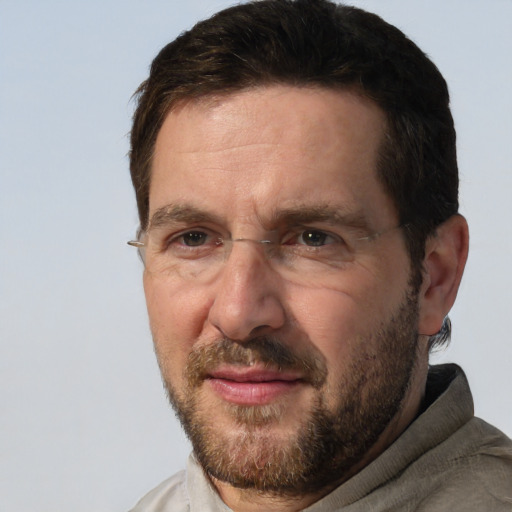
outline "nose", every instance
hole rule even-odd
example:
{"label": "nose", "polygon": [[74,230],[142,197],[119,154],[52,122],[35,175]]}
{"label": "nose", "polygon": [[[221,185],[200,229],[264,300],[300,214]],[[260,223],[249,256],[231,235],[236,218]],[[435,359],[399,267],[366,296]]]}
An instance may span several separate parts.
{"label": "nose", "polygon": [[234,244],[215,288],[215,297],[209,312],[209,322],[226,337],[234,340],[243,341],[255,336],[269,333],[278,329],[285,324],[285,310],[282,303],[282,286],[281,281],[266,260],[263,247],[248,240],[238,240],[244,242]]}

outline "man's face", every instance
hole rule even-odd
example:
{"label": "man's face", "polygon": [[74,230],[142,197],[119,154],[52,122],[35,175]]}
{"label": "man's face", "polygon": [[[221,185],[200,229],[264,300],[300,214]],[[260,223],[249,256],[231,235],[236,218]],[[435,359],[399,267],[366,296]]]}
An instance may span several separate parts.
{"label": "man's face", "polygon": [[[277,86],[250,90],[218,98],[182,104],[167,117],[157,139],[152,170],[149,237],[155,258],[171,256],[171,270],[161,274],[148,265],[144,280],[150,322],[163,379],[201,463],[212,476],[236,486],[278,492],[308,492],[342,479],[408,406],[417,357],[417,299],[410,287],[410,263],[394,206],[376,177],[377,154],[385,125],[385,116],[376,105],[350,92]],[[267,246],[265,239],[277,244],[276,255]],[[239,240],[229,247],[219,239]],[[383,231],[382,236],[360,239]]]}

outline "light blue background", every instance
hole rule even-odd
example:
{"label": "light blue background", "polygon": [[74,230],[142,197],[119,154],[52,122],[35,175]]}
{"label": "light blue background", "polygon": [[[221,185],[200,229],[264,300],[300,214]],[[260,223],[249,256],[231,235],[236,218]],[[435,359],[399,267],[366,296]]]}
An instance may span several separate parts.
{"label": "light blue background", "polygon": [[[141,269],[134,251],[124,244],[136,232],[137,220],[126,155],[132,110],[130,96],[147,74],[149,63],[163,45],[198,20],[231,3],[226,1],[96,0],[0,0],[0,246],[0,388],[0,510],[8,512],[83,512],[126,511],[150,488],[182,466],[190,448],[166,403],[152,349],[140,279]],[[462,210],[469,220],[472,237],[470,259],[457,304],[452,313],[454,330],[452,346],[435,360],[458,361],[466,370],[475,393],[476,413],[512,435],[511,377],[512,347],[509,336],[512,296],[511,248],[512,191],[512,2],[508,0],[423,0],[354,0],[355,4],[375,11],[407,33],[435,61],[449,82],[458,133]]]}

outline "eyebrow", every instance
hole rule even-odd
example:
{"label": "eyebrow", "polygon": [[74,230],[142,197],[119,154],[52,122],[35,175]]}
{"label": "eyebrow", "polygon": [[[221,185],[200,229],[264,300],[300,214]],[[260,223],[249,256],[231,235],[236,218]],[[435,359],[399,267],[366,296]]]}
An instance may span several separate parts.
{"label": "eyebrow", "polygon": [[[362,211],[351,212],[344,208],[327,205],[314,205],[299,204],[293,207],[282,209],[276,209],[271,215],[269,219],[265,221],[260,215],[258,218],[262,225],[270,231],[275,230],[277,226],[295,226],[318,222],[324,222],[330,225],[348,227],[369,232],[370,227],[367,218]],[[175,224],[211,223],[220,225],[224,224],[223,219],[217,215],[191,205],[181,204],[168,204],[156,210],[151,217],[148,229],[160,228]]]}
{"label": "eyebrow", "polygon": [[156,210],[151,217],[148,229],[165,227],[163,226],[179,223],[189,224],[191,223],[206,222],[221,223],[221,218],[207,211],[188,205],[174,204],[169,204]]}
{"label": "eyebrow", "polygon": [[330,205],[320,205],[316,206],[302,205],[298,205],[293,207],[279,210],[272,216],[272,224],[277,225],[277,224],[296,225],[306,224],[314,222],[324,222],[331,225],[349,227],[364,230],[369,230],[369,225],[368,220],[362,211],[351,212],[343,208]]}

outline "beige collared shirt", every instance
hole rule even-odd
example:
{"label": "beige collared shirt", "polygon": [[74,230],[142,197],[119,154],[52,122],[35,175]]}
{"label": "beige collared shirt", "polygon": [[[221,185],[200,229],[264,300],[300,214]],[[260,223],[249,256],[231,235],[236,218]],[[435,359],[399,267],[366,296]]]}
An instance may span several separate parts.
{"label": "beige collared shirt", "polygon": [[[512,441],[498,430],[473,415],[473,403],[471,394],[464,372],[454,364],[431,367],[427,387],[427,403],[425,409],[401,436],[376,459],[357,474],[319,501],[307,508],[305,512],[508,512],[512,512]],[[228,512],[232,511],[221,500],[193,456],[190,456],[186,471],[182,471],[165,481],[143,498],[131,512]]]}

